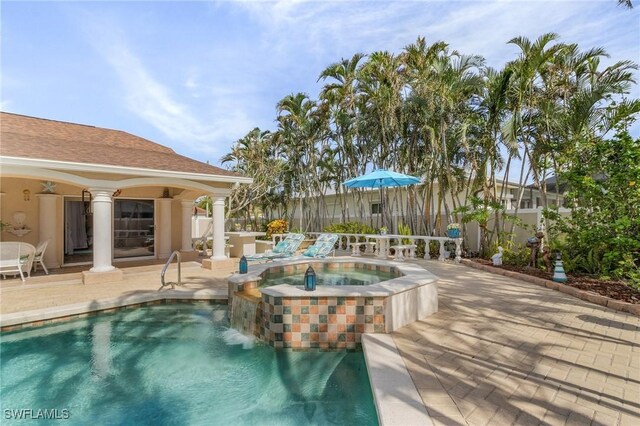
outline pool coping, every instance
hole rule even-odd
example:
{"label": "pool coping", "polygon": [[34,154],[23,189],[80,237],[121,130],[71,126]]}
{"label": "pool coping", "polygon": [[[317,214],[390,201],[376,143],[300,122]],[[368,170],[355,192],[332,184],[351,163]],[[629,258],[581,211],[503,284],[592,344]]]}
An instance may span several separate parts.
{"label": "pool coping", "polygon": [[303,285],[297,286],[282,284],[259,289],[261,293],[276,297],[285,297],[289,296],[298,297],[385,297],[401,293],[423,285],[434,283],[438,280],[437,276],[425,269],[415,264],[377,259],[365,259],[350,257],[342,257],[340,258],[305,258],[270,262],[254,266],[251,271],[246,274],[235,274],[228,278],[228,282],[237,285],[249,282],[260,280],[262,273],[271,268],[309,263],[329,263],[336,264],[355,263],[376,266],[384,266],[398,270],[403,275],[374,284],[363,286],[346,285],[342,286],[317,286],[315,291],[305,291]]}
{"label": "pool coping", "polygon": [[433,422],[397,348],[392,336],[388,334],[363,334],[362,339],[362,346],[365,358],[367,370],[376,408],[379,424],[384,426],[395,425],[402,426],[415,425],[432,426]]}
{"label": "pool coping", "polygon": [[86,314],[152,302],[170,300],[207,301],[218,300],[227,302],[227,291],[223,289],[201,289],[193,291],[172,289],[160,291],[141,293],[111,298],[97,299],[91,301],[34,310],[18,312],[0,315],[0,328],[4,332],[7,328],[35,326],[43,325],[43,321],[47,321],[56,319],[65,320],[76,319],[78,315]]}

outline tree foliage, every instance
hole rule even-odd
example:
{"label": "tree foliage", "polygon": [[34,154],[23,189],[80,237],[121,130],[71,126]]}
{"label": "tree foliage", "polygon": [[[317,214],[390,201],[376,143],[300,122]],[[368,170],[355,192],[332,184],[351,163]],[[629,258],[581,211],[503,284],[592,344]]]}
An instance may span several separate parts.
{"label": "tree foliage", "polygon": [[[533,40],[520,36],[509,41],[520,52],[500,70],[487,67],[482,56],[456,51],[443,41],[428,42],[422,36],[396,54],[385,51],[354,55],[321,69],[318,80],[323,84],[318,100],[300,92],[287,95],[277,103],[276,128],[273,132],[255,129],[238,141],[223,161],[233,169],[254,178],[254,185],[234,189],[229,214],[255,218],[256,208],[269,218],[286,218],[291,224],[295,208],[304,212],[298,225],[302,231],[324,229],[329,222],[361,222],[372,228],[381,226],[380,215],[368,215],[364,208],[372,192],[343,187],[342,182],[378,167],[422,177],[424,184],[380,191],[382,215],[389,224],[392,213],[415,234],[440,235],[446,222],[479,223],[481,250],[486,254],[498,244],[508,247],[520,223],[516,219],[527,185],[534,184],[547,211],[545,229],[551,228],[550,214],[560,201],[559,184],[550,192],[547,188],[548,178],[575,179],[577,167],[587,167],[594,172],[608,165],[580,162],[581,155],[606,155],[607,136],[612,130],[628,128],[640,111],[640,100],[628,99],[638,65],[623,60],[604,67],[600,61],[608,56],[602,48],[580,49],[577,44],[561,42],[557,34],[546,33]],[[598,250],[603,265],[599,271],[614,271],[621,276],[631,271],[629,253],[622,268]],[[503,203],[512,196],[515,211],[506,212]],[[630,230],[633,225],[620,218],[617,227]],[[620,242],[619,250],[632,250],[631,242]],[[508,181],[510,175],[519,176],[516,188]],[[633,150],[632,143],[618,141],[618,145]],[[347,201],[355,198],[355,210]],[[578,221],[568,225],[578,230]],[[610,197],[623,195],[614,191]]]}
{"label": "tree foliage", "polygon": [[631,278],[636,286],[640,287],[640,138],[634,140],[626,131],[619,131],[613,138],[601,141],[580,143],[570,159],[571,167],[561,175],[570,188],[566,196],[571,205],[572,215],[566,220],[561,222],[561,229],[566,237],[565,253],[573,267],[584,272],[610,276],[614,278]]}

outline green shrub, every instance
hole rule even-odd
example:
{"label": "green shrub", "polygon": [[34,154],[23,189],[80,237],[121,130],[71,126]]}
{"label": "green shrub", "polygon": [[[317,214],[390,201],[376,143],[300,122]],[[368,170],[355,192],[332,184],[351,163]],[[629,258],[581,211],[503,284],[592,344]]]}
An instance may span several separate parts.
{"label": "green shrub", "polygon": [[[429,254],[431,259],[438,258],[439,256],[439,252],[440,246],[438,241],[429,241]],[[420,258],[424,258],[425,252],[425,248],[426,244],[425,244],[424,240],[416,240],[416,257]]]}
{"label": "green shrub", "polygon": [[[370,226],[362,223],[356,222],[348,222],[346,223],[338,223],[329,225],[325,227],[324,232],[342,234],[340,233],[353,234],[376,234],[377,232]],[[345,249],[347,248],[347,244],[346,240],[340,239],[342,248]],[[364,242],[365,238],[360,236],[359,241]]]}
{"label": "green shrub", "polygon": [[[508,265],[523,267],[528,265],[530,258],[531,250],[525,246],[521,245],[513,248],[504,248],[503,253],[503,259],[502,257],[503,264]],[[495,252],[497,253],[497,248]]]}
{"label": "green shrub", "polygon": [[[398,234],[401,235],[412,235],[411,228],[407,225],[402,223],[398,225]],[[406,245],[410,243],[410,240],[407,238],[402,238],[401,240],[401,244]]]}
{"label": "green shrub", "polygon": [[565,198],[572,211],[571,216],[558,221],[558,229],[566,237],[566,246],[562,249],[565,265],[577,271],[625,280],[634,287],[640,286],[640,222],[640,138],[634,139],[625,131],[619,131],[611,140],[591,140],[579,141],[580,146],[572,152],[571,165],[559,178],[568,184],[569,189],[565,194]]}
{"label": "green shrub", "polygon": [[[198,240],[195,244],[195,249],[199,251],[201,251],[203,248],[203,244],[202,240]],[[213,240],[207,240],[207,248],[212,250]]]}
{"label": "green shrub", "polygon": [[332,224],[324,228],[324,232],[335,233],[340,233],[363,234],[374,234],[376,233],[375,229],[370,226],[369,225],[357,222],[349,222],[343,223]]}

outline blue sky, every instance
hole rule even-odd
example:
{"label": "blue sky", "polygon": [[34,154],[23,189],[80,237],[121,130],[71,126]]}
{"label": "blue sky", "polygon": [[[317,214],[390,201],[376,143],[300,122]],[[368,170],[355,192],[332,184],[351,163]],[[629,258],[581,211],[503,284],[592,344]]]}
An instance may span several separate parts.
{"label": "blue sky", "polygon": [[[275,129],[275,103],[287,94],[303,91],[316,98],[321,85],[316,81],[322,68],[354,53],[386,50],[397,52],[423,35],[429,42],[444,40],[460,52],[482,54],[490,66],[499,67],[517,55],[517,47],[505,43],[519,34],[533,39],[545,32],[558,32],[564,42],[576,42],[583,48],[603,46],[611,56],[605,63],[628,59],[640,62],[640,3],[632,11],[618,6],[616,0],[551,1],[421,1],[273,1],[172,2],[168,1],[116,2],[1,1],[1,106],[4,111],[123,130],[171,147],[181,154],[216,164],[232,143],[253,128]],[[640,89],[636,85],[632,96],[640,98]],[[634,137],[640,134],[638,125],[633,128]]]}

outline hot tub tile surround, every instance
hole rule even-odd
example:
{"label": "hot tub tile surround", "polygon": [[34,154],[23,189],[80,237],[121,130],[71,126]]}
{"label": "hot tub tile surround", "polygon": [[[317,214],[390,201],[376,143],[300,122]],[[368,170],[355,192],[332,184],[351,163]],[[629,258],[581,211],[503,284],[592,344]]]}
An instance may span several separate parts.
{"label": "hot tub tile surround", "polygon": [[303,287],[283,284],[260,289],[262,295],[257,311],[255,335],[275,348],[356,349],[360,344],[363,333],[389,333],[398,328],[437,312],[437,277],[419,266],[403,263],[363,259],[359,260],[334,258],[310,262],[305,260],[289,262],[285,264],[279,262],[255,266],[250,273],[233,275],[229,280],[229,305],[231,310],[234,293],[259,287],[261,280],[271,274],[303,272],[310,264],[317,272],[325,268],[332,271],[344,269],[358,268],[390,272],[397,277],[376,284],[365,286],[318,286],[315,292],[304,291]]}

